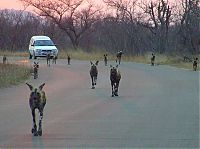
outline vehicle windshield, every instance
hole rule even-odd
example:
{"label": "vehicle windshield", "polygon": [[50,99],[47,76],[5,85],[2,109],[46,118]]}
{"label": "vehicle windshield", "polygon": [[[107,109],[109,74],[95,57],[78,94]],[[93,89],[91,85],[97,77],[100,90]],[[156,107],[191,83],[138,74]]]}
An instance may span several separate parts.
{"label": "vehicle windshield", "polygon": [[35,46],[54,46],[55,44],[51,41],[53,40],[36,40],[34,43]]}

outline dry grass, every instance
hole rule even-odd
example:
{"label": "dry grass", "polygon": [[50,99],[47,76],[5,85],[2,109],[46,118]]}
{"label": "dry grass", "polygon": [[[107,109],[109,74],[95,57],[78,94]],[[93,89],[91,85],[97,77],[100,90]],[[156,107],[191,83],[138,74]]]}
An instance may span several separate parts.
{"label": "dry grass", "polygon": [[[86,52],[80,49],[76,50],[70,49],[66,50],[60,50],[59,53],[59,58],[64,59],[66,59],[68,54],[70,55],[72,59],[83,60],[102,60],[104,59],[103,56],[106,52],[104,51],[106,50],[94,50],[91,52]],[[160,55],[156,54],[156,59],[155,63],[159,65],[168,65],[181,68],[192,69],[192,63],[190,62],[183,62],[183,57],[177,56],[172,56]],[[140,63],[150,64],[151,53],[149,53],[147,54],[142,56],[138,56],[126,55],[126,54],[122,56],[122,61],[130,61]],[[29,56],[28,52],[14,52],[4,51],[0,51],[0,55],[13,56],[18,56],[27,57]],[[108,60],[116,60],[116,55],[109,53],[107,53],[108,55]]]}
{"label": "dry grass", "polygon": [[61,50],[63,51],[59,51],[59,58],[64,59],[66,59],[68,54],[70,55],[72,59],[83,60],[101,60],[103,56],[103,52],[96,51],[90,52],[86,52],[82,50],[69,50],[65,51]]}
{"label": "dry grass", "polygon": [[1,64],[0,62],[0,88],[12,86],[10,85],[16,85],[24,81],[25,80],[27,80],[31,74],[30,72],[30,68],[27,67],[27,66],[12,64]]}
{"label": "dry grass", "polygon": [[13,52],[4,50],[0,50],[0,56],[6,55],[7,56],[15,56],[24,57],[28,57],[29,55],[29,53],[27,52]]}

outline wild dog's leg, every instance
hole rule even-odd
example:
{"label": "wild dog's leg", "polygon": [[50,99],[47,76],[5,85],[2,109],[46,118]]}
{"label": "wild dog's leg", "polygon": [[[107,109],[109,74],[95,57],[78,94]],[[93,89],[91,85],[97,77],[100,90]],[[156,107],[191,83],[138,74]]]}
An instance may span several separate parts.
{"label": "wild dog's leg", "polygon": [[114,97],[114,83],[111,82],[112,95],[110,96]]}
{"label": "wild dog's leg", "polygon": [[94,78],[95,77],[91,76],[92,84],[92,89],[96,88],[94,86]]}
{"label": "wild dog's leg", "polygon": [[193,66],[193,70],[196,71],[197,70],[197,66],[195,66],[197,65]]}
{"label": "wild dog's leg", "polygon": [[43,114],[43,110],[39,110],[40,115],[39,120],[39,124],[38,135],[41,136],[42,136],[42,124]]}
{"label": "wild dog's leg", "polygon": [[34,136],[37,136],[37,127],[35,117],[35,109],[32,109],[32,113],[33,123],[32,130],[32,134],[34,134]]}
{"label": "wild dog's leg", "polygon": [[97,76],[95,76],[94,79],[94,85],[98,84],[97,83]]}
{"label": "wild dog's leg", "polygon": [[118,81],[115,85],[115,91],[114,92],[115,96],[118,96],[118,91],[119,83]]}

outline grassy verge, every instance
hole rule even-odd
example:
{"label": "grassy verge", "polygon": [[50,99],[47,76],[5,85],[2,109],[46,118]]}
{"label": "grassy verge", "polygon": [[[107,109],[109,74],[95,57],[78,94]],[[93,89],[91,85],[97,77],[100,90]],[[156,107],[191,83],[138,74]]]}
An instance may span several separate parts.
{"label": "grassy verge", "polygon": [[[85,52],[81,50],[75,50],[77,51],[69,50],[67,52],[65,51],[60,51],[59,54],[59,58],[66,59],[68,54],[73,58],[71,59],[86,60],[103,60],[103,54],[107,53],[103,51],[103,52],[96,51],[92,52]],[[155,63],[158,65],[166,65],[173,66],[179,68],[192,69],[192,62],[185,62],[183,61],[183,57],[179,56],[171,56],[156,54],[156,58]],[[151,54],[151,53],[140,56],[135,56],[124,54],[122,57],[122,61],[131,62],[135,62],[139,63],[150,64]],[[116,60],[116,55],[108,53],[108,60]]]}
{"label": "grassy verge", "polygon": [[[100,51],[98,51],[86,52],[80,49],[76,50],[69,49],[65,50],[60,50],[59,53],[59,58],[64,59],[66,59],[68,54],[70,55],[72,59],[83,60],[102,60],[104,59],[103,56],[106,52],[104,50]],[[156,58],[155,63],[161,65],[168,65],[180,68],[192,69],[192,63],[190,62],[183,62],[183,57],[178,56],[174,56],[160,55],[156,54]],[[122,61],[127,61],[141,63],[150,64],[151,53],[140,56],[133,56],[125,54],[122,57]],[[13,56],[20,56],[27,57],[29,56],[28,52],[14,52],[4,51],[0,51],[0,55]],[[108,55],[108,60],[115,60],[116,58],[115,54],[107,53]]]}
{"label": "grassy verge", "polygon": [[6,55],[7,56],[15,56],[24,57],[28,57],[29,55],[29,53],[27,52],[13,52],[4,50],[0,50],[0,56]]}
{"label": "grassy verge", "polygon": [[30,73],[31,71],[29,70],[31,69],[26,66],[11,64],[7,64],[5,65],[0,63],[0,88],[12,86],[10,85],[16,85],[24,81],[25,80],[27,80],[31,74]]}

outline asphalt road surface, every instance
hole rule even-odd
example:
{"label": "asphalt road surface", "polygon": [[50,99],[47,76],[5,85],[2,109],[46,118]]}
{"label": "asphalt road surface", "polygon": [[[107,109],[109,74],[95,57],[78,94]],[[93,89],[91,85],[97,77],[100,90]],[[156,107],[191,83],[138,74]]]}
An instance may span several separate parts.
{"label": "asphalt road surface", "polygon": [[[39,78],[35,80],[31,77],[27,82],[37,86],[45,82],[46,84],[44,88],[47,95],[47,103],[44,111],[43,126],[43,137],[35,137],[31,135],[32,118],[28,102],[30,92],[28,87],[23,83],[19,85],[8,88],[0,89],[0,148],[98,148],[199,148],[199,72],[194,72],[190,70],[179,69],[167,66],[156,66],[154,67],[149,65],[124,62],[119,67],[122,77],[119,90],[119,97],[111,97],[111,89],[109,77],[109,66],[105,67],[101,60],[98,67],[99,74],[96,89],[91,89],[91,82],[89,74],[90,65],[89,61],[78,61],[72,60],[71,65],[67,65],[67,60],[58,60],[56,65],[47,68],[45,59],[39,59],[40,66],[39,71]],[[34,61],[28,62],[21,58],[17,58],[16,62],[30,65]]]}

